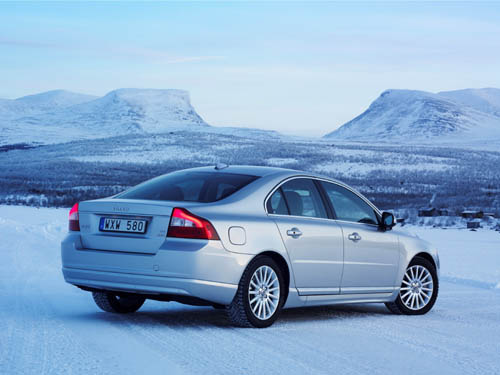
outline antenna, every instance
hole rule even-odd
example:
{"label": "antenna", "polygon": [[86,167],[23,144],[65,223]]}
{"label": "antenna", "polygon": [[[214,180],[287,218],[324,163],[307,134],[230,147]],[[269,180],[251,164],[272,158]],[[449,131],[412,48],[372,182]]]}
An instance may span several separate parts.
{"label": "antenna", "polygon": [[230,165],[228,165],[224,163],[219,163],[215,166],[215,170],[219,170],[227,168]]}

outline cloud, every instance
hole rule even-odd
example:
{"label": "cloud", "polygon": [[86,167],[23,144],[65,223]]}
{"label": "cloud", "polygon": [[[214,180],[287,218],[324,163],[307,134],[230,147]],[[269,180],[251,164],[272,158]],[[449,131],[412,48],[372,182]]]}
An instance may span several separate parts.
{"label": "cloud", "polygon": [[98,51],[108,54],[125,56],[135,58],[144,58],[169,64],[173,64],[208,61],[225,59],[225,56],[216,55],[200,56],[184,56],[175,54],[161,49],[138,47],[108,46],[110,47],[95,49]]}
{"label": "cloud", "polygon": [[189,57],[181,57],[166,61],[168,63],[174,64],[176,63],[193,62],[197,62],[214,60],[218,60],[225,59],[225,56],[193,56]]}
{"label": "cloud", "polygon": [[0,45],[6,46],[21,47],[47,48],[52,48],[57,47],[57,44],[28,40],[23,40],[9,39],[0,37]]}
{"label": "cloud", "polygon": [[71,52],[75,51],[79,52],[90,53],[99,57],[122,57],[151,60],[158,62],[169,64],[177,64],[208,61],[225,59],[225,56],[217,55],[199,56],[184,56],[160,49],[128,46],[121,46],[91,43],[83,44],[78,43],[74,44],[64,43],[52,43],[43,41],[29,40],[9,39],[0,37],[0,46],[31,48],[40,48],[67,51]]}

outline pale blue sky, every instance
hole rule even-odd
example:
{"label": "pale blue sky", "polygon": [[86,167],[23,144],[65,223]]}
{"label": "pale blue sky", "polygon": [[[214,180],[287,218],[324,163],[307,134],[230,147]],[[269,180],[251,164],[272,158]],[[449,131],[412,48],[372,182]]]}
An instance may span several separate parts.
{"label": "pale blue sky", "polygon": [[209,124],[256,127],[303,135],[323,135],[359,114],[386,88],[403,88],[436,91],[474,87],[500,87],[500,3],[379,3],[374,1],[366,3],[285,3],[207,3],[152,3],[24,2],[0,3],[0,97],[10,98],[58,88],[99,95],[119,87],[180,88],[190,90],[192,103]]}

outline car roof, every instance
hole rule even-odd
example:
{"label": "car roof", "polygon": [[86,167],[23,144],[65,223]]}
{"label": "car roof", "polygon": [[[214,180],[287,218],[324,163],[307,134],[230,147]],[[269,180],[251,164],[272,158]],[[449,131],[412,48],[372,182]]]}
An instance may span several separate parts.
{"label": "car roof", "polygon": [[263,166],[239,165],[222,165],[218,166],[211,166],[192,168],[187,170],[194,171],[232,173],[252,175],[262,177],[268,176],[283,177],[283,178],[295,176],[302,176],[322,178],[337,182],[341,182],[329,176],[325,176],[320,174],[286,168]]}
{"label": "car roof", "polygon": [[210,166],[187,169],[191,171],[196,171],[229,173],[245,174],[257,176],[261,177],[274,174],[282,174],[291,173],[295,174],[301,172],[290,169],[281,168],[275,167],[257,166],[243,165],[219,165],[215,166]]}

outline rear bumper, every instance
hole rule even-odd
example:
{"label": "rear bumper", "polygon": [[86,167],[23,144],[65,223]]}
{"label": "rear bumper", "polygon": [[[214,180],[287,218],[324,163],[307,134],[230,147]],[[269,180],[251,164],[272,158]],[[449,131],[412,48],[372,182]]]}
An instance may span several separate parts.
{"label": "rear bumper", "polygon": [[149,294],[166,294],[200,298],[212,302],[226,305],[230,303],[234,297],[242,274],[252,255],[237,254],[226,251],[219,241],[205,241],[177,239],[168,239],[156,254],[127,253],[123,252],[83,249],[81,243],[79,234],[70,233],[61,243],[62,269],[66,282],[75,285],[98,289]]}
{"label": "rear bumper", "polygon": [[226,305],[230,303],[234,297],[237,289],[237,285],[201,280],[139,275],[87,270],[81,269],[67,268],[63,267],[63,272],[66,282],[75,285],[98,289],[139,293],[148,294],[169,295],[173,294],[183,296],[196,297],[205,300]]}

